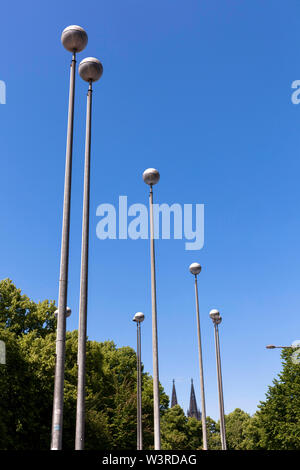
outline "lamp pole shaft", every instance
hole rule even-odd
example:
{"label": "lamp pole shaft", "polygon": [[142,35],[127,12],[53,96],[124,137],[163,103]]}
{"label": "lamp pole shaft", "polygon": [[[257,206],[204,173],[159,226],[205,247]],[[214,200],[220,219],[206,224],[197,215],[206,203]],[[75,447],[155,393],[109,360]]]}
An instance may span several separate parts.
{"label": "lamp pole shaft", "polygon": [[159,387],[159,379],[158,356],[158,347],[157,324],[157,314],[156,291],[155,257],[154,240],[154,232],[153,209],[153,189],[151,184],[149,198],[150,212],[150,244],[151,266],[151,286],[152,308],[152,328],[153,362],[153,395],[154,417],[154,450],[160,450],[160,410]]}
{"label": "lamp pole shaft", "polygon": [[199,358],[200,378],[201,395],[202,415],[202,422],[203,444],[203,450],[207,450],[207,436],[206,415],[205,397],[204,386],[204,380],[203,367],[202,352],[201,337],[200,322],[199,307],[198,290],[197,279],[197,275],[195,275],[195,289],[196,309],[197,323],[198,345]]}
{"label": "lamp pole shaft", "polygon": [[140,450],[140,433],[139,429],[140,417],[140,410],[139,401],[140,397],[139,390],[139,346],[139,324],[137,321],[137,450]]}
{"label": "lamp pole shaft", "polygon": [[141,388],[142,384],[141,375],[141,327],[139,322],[137,322],[137,450],[142,450],[143,446],[142,437],[142,403]]}
{"label": "lamp pole shaft", "polygon": [[86,349],[87,327],[87,310],[88,288],[88,263],[89,241],[89,219],[90,197],[90,159],[91,137],[91,123],[92,101],[92,85],[90,81],[87,97],[86,132],[85,155],[84,186],[83,208],[82,231],[81,273],[80,290],[79,323],[78,350],[78,373],[77,396],[76,425],[75,450],[84,450],[85,426],[85,386],[86,364]]}
{"label": "lamp pole shaft", "polygon": [[141,326],[139,323],[139,419],[140,427],[139,425],[140,441],[140,450],[144,449],[143,448],[142,426],[142,383],[141,364]]}
{"label": "lamp pole shaft", "polygon": [[56,358],[54,388],[53,411],[52,419],[51,450],[61,450],[62,446],[63,409],[64,387],[65,348],[66,322],[67,293],[68,283],[69,244],[70,220],[71,185],[72,165],[73,132],[74,112],[75,79],[76,59],[76,55],[74,51],[72,59],[70,73],[69,101],[68,112],[67,142],[66,147],[65,179],[64,188],[63,222],[62,227],[61,255],[60,264],[59,292],[57,324],[56,349]]}
{"label": "lamp pole shaft", "polygon": [[220,424],[221,438],[222,450],[227,450],[226,441],[225,421],[224,412],[223,388],[222,384],[221,363],[220,351],[219,336],[218,326],[219,325],[215,324],[215,337],[216,357],[217,367],[218,387],[219,397],[220,419]]}

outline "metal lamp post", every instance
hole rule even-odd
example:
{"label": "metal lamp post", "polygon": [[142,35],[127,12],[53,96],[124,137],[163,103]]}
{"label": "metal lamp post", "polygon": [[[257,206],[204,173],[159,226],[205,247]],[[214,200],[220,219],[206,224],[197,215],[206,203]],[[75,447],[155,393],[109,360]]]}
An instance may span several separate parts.
{"label": "metal lamp post", "polygon": [[296,340],[289,346],[283,346],[267,345],[266,348],[269,349],[273,349],[277,348],[284,349],[294,349],[294,351],[291,355],[291,359],[293,364],[299,364],[300,362],[300,340]]}
{"label": "metal lamp post", "polygon": [[214,324],[215,338],[216,357],[217,369],[218,387],[219,395],[220,420],[221,441],[222,450],[227,450],[226,439],[225,420],[224,409],[223,388],[222,383],[221,364],[220,349],[219,336],[218,325],[221,323],[222,319],[218,310],[212,309],[209,314]]}
{"label": "metal lamp post", "polygon": [[153,384],[154,418],[154,450],[160,450],[160,410],[159,387],[158,349],[157,320],[156,286],[155,260],[154,239],[153,203],[153,185],[157,184],[160,178],[158,170],[152,168],[146,169],[143,174],[143,181],[150,186],[149,200],[150,214],[150,247],[151,269],[151,287],[152,309],[152,338],[153,360]]}
{"label": "metal lamp post", "polygon": [[70,211],[71,185],[72,161],[73,133],[74,109],[75,81],[76,53],[84,49],[88,40],[87,35],[83,28],[75,25],[65,28],[62,33],[61,40],[64,47],[73,54],[71,64],[68,115],[65,174],[63,216],[60,269],[59,288],[58,311],[57,325],[56,348],[56,359],[54,389],[51,442],[51,450],[60,450],[62,445],[63,405],[64,383],[65,343],[65,314],[67,303],[68,271],[69,251]]}
{"label": "metal lamp post", "polygon": [[196,308],[197,326],[198,344],[199,360],[200,376],[201,398],[201,403],[202,407],[201,411],[202,417],[202,422],[203,444],[203,450],[208,450],[207,441],[207,436],[206,415],[205,394],[204,387],[204,383],[203,364],[202,355],[201,336],[200,323],[199,306],[198,293],[197,276],[201,271],[201,265],[198,263],[192,263],[189,268],[190,272],[195,276],[195,292]]}
{"label": "metal lamp post", "polygon": [[84,183],[83,211],[82,226],[82,240],[81,263],[80,297],[79,318],[78,353],[78,372],[77,395],[76,427],[75,446],[75,450],[84,450],[85,420],[85,383],[86,361],[87,314],[88,280],[88,262],[89,240],[89,216],[90,194],[90,159],[91,137],[92,88],[92,83],[100,79],[103,72],[103,66],[97,58],[89,57],[80,62],[79,67],[79,73],[82,79],[89,83],[87,98],[86,129],[85,156]]}
{"label": "metal lamp post", "polygon": [[142,385],[141,362],[141,322],[143,322],[145,317],[142,312],[137,312],[134,316],[133,320],[137,325],[137,450],[143,450],[142,427]]}

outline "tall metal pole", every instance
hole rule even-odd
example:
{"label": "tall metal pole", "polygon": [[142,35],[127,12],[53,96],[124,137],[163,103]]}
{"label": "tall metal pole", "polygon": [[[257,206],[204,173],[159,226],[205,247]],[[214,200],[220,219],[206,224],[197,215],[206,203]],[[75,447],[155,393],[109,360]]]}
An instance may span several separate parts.
{"label": "tall metal pole", "polygon": [[141,326],[139,322],[138,326],[139,342],[139,449],[142,450],[143,448],[142,426],[142,384],[141,363]]}
{"label": "tall metal pole", "polygon": [[149,200],[150,214],[150,247],[151,269],[151,288],[152,310],[152,340],[153,362],[153,398],[154,420],[154,449],[159,451],[161,446],[160,439],[160,408],[159,385],[158,351],[157,319],[156,285],[155,260],[154,237],[153,203],[153,185],[159,181],[160,177],[158,170],[151,168],[144,171],[143,176],[144,182],[150,186]]}
{"label": "tall metal pole", "polygon": [[209,314],[209,315],[213,322],[214,326],[215,339],[216,361],[217,369],[218,391],[219,397],[220,419],[220,431],[221,437],[222,451],[227,449],[226,441],[225,420],[224,407],[223,390],[221,368],[221,362],[220,349],[219,336],[218,325],[221,323],[222,319],[218,310],[216,309],[212,309]]}
{"label": "tall metal pole", "polygon": [[160,410],[159,387],[159,378],[158,355],[158,346],[157,323],[157,313],[156,290],[155,256],[154,241],[154,232],[153,209],[153,189],[151,184],[149,196],[150,212],[150,244],[151,266],[151,282],[152,304],[152,331],[153,353],[153,389],[154,411],[154,450],[160,450]]}
{"label": "tall metal pole", "polygon": [[83,215],[82,222],[82,241],[81,264],[80,298],[79,315],[78,351],[78,372],[77,395],[76,427],[75,450],[84,450],[85,425],[85,385],[86,363],[86,349],[87,327],[87,310],[88,288],[88,262],[89,240],[89,217],[90,195],[90,157],[91,135],[91,122],[92,100],[92,84],[90,81],[87,97],[86,128],[85,160],[84,181]]}
{"label": "tall metal pole", "polygon": [[61,250],[59,288],[58,311],[57,318],[56,357],[54,387],[53,409],[51,439],[51,450],[61,450],[62,444],[63,408],[64,385],[65,346],[66,324],[67,300],[68,276],[69,249],[70,213],[71,187],[72,161],[73,135],[74,109],[75,83],[76,53],[82,51],[85,47],[88,40],[86,32],[79,26],[73,25],[64,29],[61,37],[61,41],[64,47],[73,54],[71,63],[68,114],[65,174],[63,216]]}
{"label": "tall metal pole", "polygon": [[64,385],[65,346],[65,314],[67,303],[68,273],[69,251],[70,212],[71,181],[72,165],[73,129],[74,111],[75,77],[76,59],[76,54],[74,51],[71,64],[68,117],[65,175],[64,201],[63,210],[63,219],[61,251],[58,310],[56,345],[56,360],[54,386],[53,415],[52,418],[52,431],[51,450],[61,450],[62,446],[63,407]]}
{"label": "tall metal pole", "polygon": [[216,358],[217,366],[218,388],[219,394],[220,419],[220,424],[221,438],[222,450],[227,450],[226,439],[225,420],[224,411],[223,388],[222,382],[221,365],[220,349],[219,338],[219,334],[218,325],[221,321],[221,317],[218,323],[217,320],[214,324],[215,334]]}
{"label": "tall metal pole", "polygon": [[87,311],[88,289],[88,267],[89,245],[89,220],[90,198],[90,162],[91,140],[92,97],[92,82],[99,79],[102,74],[102,66],[98,60],[93,58],[87,58],[90,60],[84,59],[79,66],[79,72],[82,78],[90,83],[87,95],[86,128],[85,153],[84,184],[83,210],[82,225],[82,240],[81,263],[80,297],[79,316],[78,354],[78,371],[77,394],[76,425],[75,446],[75,450],[83,450],[85,438],[85,388],[86,366],[86,350],[87,328]]}
{"label": "tall metal pole", "polygon": [[142,450],[143,445],[142,442],[142,414],[141,385],[142,387],[141,380],[141,329],[140,322],[137,322],[137,450]]}
{"label": "tall metal pole", "polygon": [[142,312],[137,312],[132,320],[137,323],[137,450],[142,450],[143,446],[142,431],[142,386],[141,363],[141,322],[143,322],[145,317]]}
{"label": "tall metal pole", "polygon": [[203,369],[202,350],[201,339],[200,322],[199,307],[198,292],[197,277],[197,273],[195,276],[195,290],[196,308],[197,324],[198,346],[199,357],[200,379],[201,396],[202,414],[201,412],[202,418],[202,422],[203,444],[203,450],[208,450],[207,443],[207,437],[206,414],[205,396],[204,387],[204,378]]}
{"label": "tall metal pole", "polygon": [[139,372],[139,324],[137,321],[137,450],[140,450],[140,404],[139,406],[140,395],[139,390],[140,386],[139,379],[140,379]]}

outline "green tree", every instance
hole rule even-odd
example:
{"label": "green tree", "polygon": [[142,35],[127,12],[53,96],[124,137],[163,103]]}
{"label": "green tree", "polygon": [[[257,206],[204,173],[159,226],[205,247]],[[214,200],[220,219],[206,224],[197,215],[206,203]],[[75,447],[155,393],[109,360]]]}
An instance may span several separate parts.
{"label": "green tree", "polygon": [[[49,449],[50,444],[55,361],[56,321],[54,314],[55,303],[47,301],[35,303],[17,289],[10,280],[0,281],[0,339],[6,343],[6,365],[0,365],[0,449]],[[86,362],[86,449],[136,449],[136,355],[134,350],[128,347],[117,348],[111,340],[101,343],[88,340]],[[78,334],[76,330],[66,334],[66,349],[64,395],[63,448],[73,450],[74,446],[77,381],[77,352]],[[152,377],[143,372],[143,428],[145,449],[153,447],[153,388]],[[165,413],[168,406],[169,399],[160,385],[161,416]]]}
{"label": "green tree", "polygon": [[267,448],[267,443],[265,430],[260,417],[259,412],[256,412],[250,419],[249,423],[245,423],[244,430],[244,436],[243,447],[242,445],[243,450],[261,450]]}
{"label": "green tree", "polygon": [[0,282],[0,328],[7,328],[18,335],[34,331],[39,335],[44,337],[50,332],[55,331],[56,323],[54,312],[56,309],[54,301],[49,302],[48,299],[42,302],[36,303],[32,301],[25,295],[21,295],[21,290],[16,288],[10,279],[5,279]]}
{"label": "green tree", "polygon": [[285,349],[282,351],[283,369],[268,390],[265,401],[261,402],[258,407],[259,409],[255,416],[255,421],[250,426],[247,431],[247,438],[252,440],[258,448],[262,448],[270,450],[300,450],[300,364],[292,362],[293,349]]}
{"label": "green tree", "polygon": [[208,449],[211,450],[221,450],[220,431],[220,427],[219,422],[215,422],[211,417],[207,417],[206,419],[207,429],[207,439]]}
{"label": "green tree", "polygon": [[184,450],[188,448],[189,442],[189,428],[187,423],[188,419],[185,415],[182,409],[178,404],[173,407],[168,409],[165,413],[161,420],[161,443],[162,449],[167,450]]}
{"label": "green tree", "polygon": [[225,416],[226,437],[227,447],[228,450],[240,450],[244,448],[245,432],[246,427],[249,423],[251,419],[250,415],[238,408],[232,412]]}
{"label": "green tree", "polygon": [[178,405],[168,409],[163,416],[161,422],[161,436],[162,448],[166,450],[202,450],[202,426],[201,422],[194,418],[189,418],[185,416],[184,412],[180,406]]}
{"label": "green tree", "polygon": [[[0,410],[0,449],[15,449],[30,448],[35,440],[41,441],[39,432],[42,425],[43,407],[39,410],[39,405],[44,393],[40,383],[39,371],[35,370],[30,360],[32,344],[38,338],[42,341],[54,332],[56,322],[54,314],[55,308],[55,303],[46,301],[36,304],[20,292],[8,278],[0,282],[0,339],[6,343],[6,365],[0,365],[0,391],[1,395]],[[53,361],[55,356],[51,353]]]}
{"label": "green tree", "polygon": [[188,418],[187,423],[188,442],[188,446],[187,449],[194,450],[201,450],[203,445],[202,432],[202,423],[195,418]]}

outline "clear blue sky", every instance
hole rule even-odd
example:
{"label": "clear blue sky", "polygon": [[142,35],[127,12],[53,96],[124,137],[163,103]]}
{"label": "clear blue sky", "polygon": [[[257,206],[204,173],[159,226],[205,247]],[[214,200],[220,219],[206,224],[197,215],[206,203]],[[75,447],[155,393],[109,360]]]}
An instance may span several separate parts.
{"label": "clear blue sky", "polygon": [[[1,60],[0,77],[7,85],[7,105],[0,105],[1,134],[1,211],[0,278],[8,277],[34,300],[57,299],[58,287],[70,54],[60,44],[61,31],[69,24],[79,24],[88,31],[89,46],[77,57],[96,56],[103,62],[104,75],[94,88],[91,195],[91,226],[88,331],[89,338],[101,341],[113,338],[118,346],[128,345],[135,347],[136,331],[131,319],[136,310],[145,312],[142,353],[146,371],[152,373],[149,244],[147,240],[117,240],[101,241],[96,238],[96,206],[105,202],[116,204],[120,195],[127,195],[129,203],[148,203],[148,192],[140,176],[146,167],[157,167],[162,175],[155,192],[156,202],[205,203],[205,247],[199,252],[186,251],[182,240],[159,240],[156,244],[160,379],[168,395],[175,377],[179,402],[186,411],[189,402],[190,380],[193,376],[199,407],[200,401],[193,280],[187,268],[191,262],[198,261],[204,266],[199,281],[204,363],[208,415],[218,418],[217,389],[213,329],[208,313],[211,308],[219,308],[224,319],[220,329],[226,413],[237,407],[253,413],[280,368],[280,352],[265,350],[267,343],[286,345],[300,338],[299,295],[300,238],[299,201],[300,106],[291,103],[291,83],[300,77],[300,5],[298,1],[252,0],[241,2],[237,0],[154,0],[149,2],[137,0],[40,2],[4,2],[1,8]],[[78,319],[86,84],[79,78],[77,82],[73,166],[69,290],[68,303],[74,313],[68,321],[68,329],[77,329]]]}

